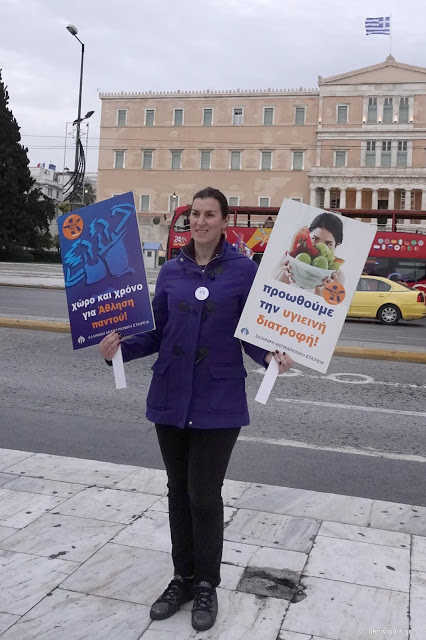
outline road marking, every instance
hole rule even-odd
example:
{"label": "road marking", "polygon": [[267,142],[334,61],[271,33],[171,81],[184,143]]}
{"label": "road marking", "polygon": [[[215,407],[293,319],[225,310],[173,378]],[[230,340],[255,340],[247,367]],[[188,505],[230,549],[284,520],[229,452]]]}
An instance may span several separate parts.
{"label": "road marking", "polygon": [[[370,384],[374,382],[374,378],[370,376],[362,374],[352,373],[337,373],[333,374],[330,374],[325,377],[330,380],[343,383],[356,384]],[[346,377],[350,376],[356,379],[351,380],[340,378],[342,376],[346,376]]]}
{"label": "road marking", "polygon": [[[378,381],[371,377],[363,374],[352,373],[339,373],[324,375],[307,374],[300,370],[292,367],[288,372],[278,375],[278,378],[301,377],[324,380],[330,380],[334,382],[354,384],[374,384],[405,388],[426,388],[426,385],[424,385],[413,383],[399,383],[382,381]],[[265,374],[265,369],[263,368],[249,370],[253,373]],[[351,376],[356,379],[351,380],[345,379],[340,379],[339,376]]]}
{"label": "road marking", "polygon": [[22,308],[11,307],[3,306],[5,307],[0,307],[0,311],[4,310],[8,311],[12,310],[25,311],[30,311],[30,309]]}
{"label": "road marking", "polygon": [[302,442],[282,439],[278,440],[267,438],[263,438],[244,436],[239,436],[238,441],[244,441],[256,443],[268,444],[298,448],[309,449],[321,451],[327,451],[335,453],[340,453],[366,456],[409,461],[426,463],[426,457],[407,454],[396,454],[379,451],[366,450],[362,449],[357,449],[350,447],[330,447],[313,445]]}
{"label": "road marking", "polygon": [[385,413],[402,415],[422,418],[426,418],[426,412],[407,411],[394,409],[388,409],[375,407],[371,407],[359,405],[353,405],[339,404],[324,402],[318,402],[310,400],[280,398],[276,398],[277,401],[289,403],[306,404],[316,406],[333,408],[338,409],[353,410],[357,410],[376,413]]}

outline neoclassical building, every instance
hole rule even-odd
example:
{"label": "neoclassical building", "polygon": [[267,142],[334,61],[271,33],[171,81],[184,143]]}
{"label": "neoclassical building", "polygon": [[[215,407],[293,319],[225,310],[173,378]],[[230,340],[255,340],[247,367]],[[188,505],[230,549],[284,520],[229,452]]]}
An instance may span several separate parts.
{"label": "neoclassical building", "polygon": [[140,218],[166,214],[178,205],[190,202],[194,192],[207,185],[217,186],[224,192],[232,205],[253,206],[279,206],[285,196],[326,208],[370,210],[377,209],[426,210],[426,69],[398,62],[389,55],[382,63],[327,78],[319,77],[317,89],[220,90],[131,93],[103,93],[98,174],[98,199],[133,190]]}

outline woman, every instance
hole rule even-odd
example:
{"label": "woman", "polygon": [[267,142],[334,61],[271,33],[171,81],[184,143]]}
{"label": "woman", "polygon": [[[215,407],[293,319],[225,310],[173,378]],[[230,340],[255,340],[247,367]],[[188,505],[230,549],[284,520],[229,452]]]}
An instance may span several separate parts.
{"label": "woman", "polygon": [[[223,543],[223,506],[221,490],[227,466],[241,427],[249,423],[245,386],[246,372],[244,368],[240,341],[233,336],[257,269],[253,262],[239,253],[225,239],[224,232],[228,224],[229,212],[225,196],[219,190],[208,187],[194,195],[190,216],[191,241],[182,251],[178,258],[165,263],[159,273],[153,305],[156,323],[156,330],[132,337],[122,342],[123,357],[125,361],[159,352],[158,358],[152,367],[153,377],[147,399],[147,418],[155,423],[159,443],[168,477],[169,515],[175,576],[151,609],[151,618],[158,620],[170,617],[186,602],[193,599],[192,624],[195,630],[207,630],[214,624],[217,613],[216,587],[220,584],[220,567]],[[288,371],[293,361],[289,356],[278,352],[274,354],[247,343],[242,343],[247,354],[256,362],[266,366],[275,356],[281,373]],[[100,344],[101,353],[107,360],[111,360],[122,338],[113,331]]]}
{"label": "woman", "polygon": [[[339,217],[329,212],[322,212],[314,218],[309,227],[309,234],[314,247],[319,243],[323,243],[334,252],[337,246],[341,244],[343,240],[343,224]],[[325,278],[319,286],[315,287],[314,292],[317,295],[322,296],[324,287],[331,282],[337,282],[343,284],[343,275],[341,271],[335,271],[330,277]],[[294,282],[291,269],[288,260],[285,259],[277,279],[283,283],[290,284]]]}

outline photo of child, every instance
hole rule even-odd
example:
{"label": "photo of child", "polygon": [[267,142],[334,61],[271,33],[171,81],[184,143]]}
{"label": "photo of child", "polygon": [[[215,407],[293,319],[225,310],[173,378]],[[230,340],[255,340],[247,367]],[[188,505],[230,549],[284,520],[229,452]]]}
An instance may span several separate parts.
{"label": "photo of child", "polygon": [[313,219],[309,226],[302,227],[294,235],[290,249],[286,251],[285,255],[274,278],[286,284],[295,285],[303,289],[309,290],[319,296],[324,296],[324,291],[327,286],[333,284],[344,284],[344,276],[340,268],[345,261],[335,256],[335,250],[343,242],[343,224],[339,216],[329,212],[322,212]]}

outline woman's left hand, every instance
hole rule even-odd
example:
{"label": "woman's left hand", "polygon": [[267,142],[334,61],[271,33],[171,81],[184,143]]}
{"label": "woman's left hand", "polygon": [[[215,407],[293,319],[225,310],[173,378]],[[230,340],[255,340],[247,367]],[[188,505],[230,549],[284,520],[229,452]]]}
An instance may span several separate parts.
{"label": "woman's left hand", "polygon": [[278,351],[268,353],[265,357],[265,362],[269,365],[273,357],[277,362],[279,370],[278,373],[280,374],[285,373],[290,370],[290,369],[294,363],[293,359],[287,353],[283,353]]}

